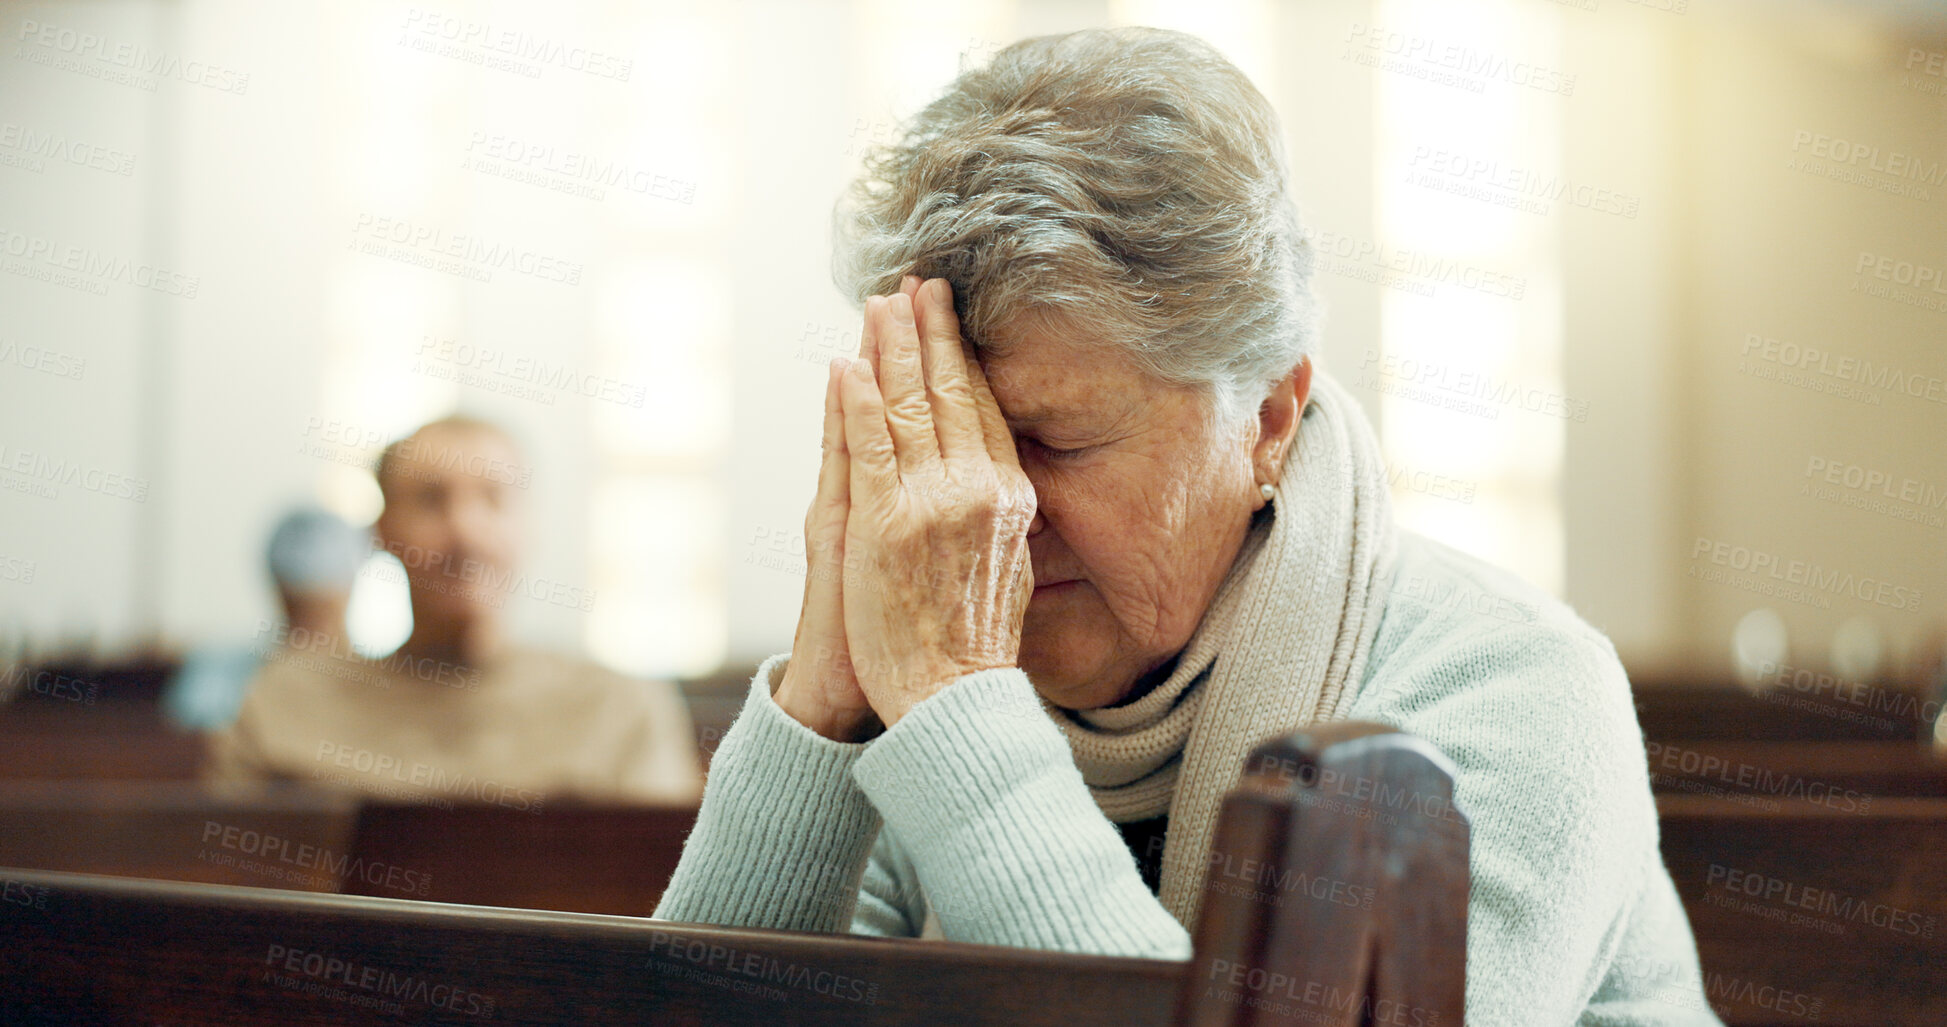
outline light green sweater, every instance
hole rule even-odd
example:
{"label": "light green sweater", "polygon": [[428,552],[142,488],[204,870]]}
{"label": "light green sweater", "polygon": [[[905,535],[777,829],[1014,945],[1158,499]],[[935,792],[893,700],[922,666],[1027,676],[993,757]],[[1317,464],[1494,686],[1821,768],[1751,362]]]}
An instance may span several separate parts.
{"label": "light green sweater", "polygon": [[[1624,672],[1609,642],[1562,604],[1504,572],[1404,531],[1392,590],[1350,718],[1387,723],[1432,742],[1458,766],[1457,801],[1472,821],[1466,1005],[1469,1025],[1566,1024],[1637,1027],[1720,1023],[1705,1001],[1693,938],[1661,856],[1643,746]],[[949,939],[1030,948],[1181,959],[1190,955],[1190,937],[1145,886],[1119,832],[1096,808],[1059,730],[1041,709],[1025,672],[1011,668],[968,675],[920,704],[881,737],[856,746],[823,739],[782,712],[769,698],[784,657],[773,657],[760,668],[745,707],[715,756],[698,821],[656,917],[737,926],[917,936],[931,911]]]}

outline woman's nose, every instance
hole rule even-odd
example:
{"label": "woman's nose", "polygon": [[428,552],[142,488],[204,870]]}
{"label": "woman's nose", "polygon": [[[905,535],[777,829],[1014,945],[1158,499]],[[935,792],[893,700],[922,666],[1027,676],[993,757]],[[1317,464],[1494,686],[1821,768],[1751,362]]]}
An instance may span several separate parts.
{"label": "woman's nose", "polygon": [[1046,525],[1046,520],[1041,511],[1039,502],[1037,502],[1036,509],[1028,528],[1027,535],[1031,538],[1041,533]]}

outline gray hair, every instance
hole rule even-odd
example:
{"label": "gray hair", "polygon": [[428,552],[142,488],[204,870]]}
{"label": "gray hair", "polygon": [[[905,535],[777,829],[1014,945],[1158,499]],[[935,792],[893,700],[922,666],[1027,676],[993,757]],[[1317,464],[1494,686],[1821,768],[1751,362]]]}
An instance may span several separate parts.
{"label": "gray hair", "polygon": [[865,168],[834,209],[833,280],[855,301],[897,291],[902,274],[947,278],[953,287],[963,332],[976,347],[1005,347],[1010,332],[1040,321],[1075,327],[1082,341],[1118,347],[1160,382],[1203,388],[1221,424],[1252,415],[1271,387],[1314,351],[1318,308],[1310,287],[1313,256],[1288,192],[1282,136],[1273,107],[1245,76],[1210,45],[1186,33],[1125,27],[1028,38],[1002,49],[987,64],[964,69],[944,93],[903,124],[897,139],[868,151]]}

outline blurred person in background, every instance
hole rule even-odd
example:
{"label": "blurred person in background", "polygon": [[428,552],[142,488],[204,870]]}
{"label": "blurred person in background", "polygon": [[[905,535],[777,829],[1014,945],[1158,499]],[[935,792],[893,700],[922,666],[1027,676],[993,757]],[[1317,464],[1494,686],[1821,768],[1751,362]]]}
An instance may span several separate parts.
{"label": "blurred person in background", "polygon": [[385,505],[375,526],[379,543],[404,565],[414,624],[407,640],[392,656],[364,660],[342,643],[290,647],[263,668],[235,723],[214,737],[206,776],[215,782],[290,779],[343,788],[368,797],[439,804],[481,802],[538,810],[544,798],[669,803],[695,801],[702,779],[687,709],[672,683],[633,681],[586,660],[520,645],[504,638],[503,608],[510,594],[570,603],[586,593],[540,582],[519,573],[526,478],[514,440],[491,422],[454,415],[428,424],[383,451],[375,472]]}
{"label": "blurred person in background", "polygon": [[205,646],[190,651],[168,684],[163,697],[164,712],[172,722],[187,729],[215,731],[235,720],[249,685],[263,663],[294,639],[300,647],[315,639],[343,639],[346,613],[356,575],[372,553],[369,533],[318,507],[299,507],[280,519],[267,545],[266,562],[285,616],[283,625],[261,622],[255,643],[249,646]]}

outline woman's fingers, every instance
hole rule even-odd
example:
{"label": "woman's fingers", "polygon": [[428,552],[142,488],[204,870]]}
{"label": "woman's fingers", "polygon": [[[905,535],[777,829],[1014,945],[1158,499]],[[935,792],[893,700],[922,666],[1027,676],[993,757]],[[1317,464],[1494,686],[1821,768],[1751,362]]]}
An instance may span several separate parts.
{"label": "woman's fingers", "polygon": [[967,361],[949,283],[944,279],[933,279],[918,287],[914,296],[924,368],[932,409],[933,423],[942,455],[949,460],[987,456],[979,411],[967,369]]}
{"label": "woman's fingers", "polygon": [[991,390],[982,367],[973,354],[967,353],[964,364],[978,417],[981,435],[987,452],[996,465],[1020,469],[1019,460],[1013,438]]}
{"label": "woman's fingers", "polygon": [[889,503],[900,487],[900,459],[888,426],[887,408],[870,363],[856,362],[841,376],[840,391],[844,435],[849,459],[848,495],[856,505]]}
{"label": "woman's fingers", "polygon": [[870,296],[865,303],[858,360],[867,362],[876,368],[879,360],[874,312],[876,304],[881,301],[882,297]]}
{"label": "woman's fingers", "polygon": [[840,390],[842,378],[851,363],[843,358],[836,358],[831,363],[828,373],[821,444],[822,456],[815,500],[816,508],[828,515],[835,513],[842,527],[845,506],[849,499],[849,458],[847,453]]}
{"label": "woman's fingers", "polygon": [[932,403],[929,399],[912,297],[900,292],[878,306],[878,318],[874,333],[878,342],[879,358],[877,367],[878,393],[883,399],[885,417],[896,447],[897,468],[906,475],[920,475],[940,458],[940,446],[935,431]]}
{"label": "woman's fingers", "polygon": [[[868,361],[876,369],[879,365],[879,344],[876,331],[874,312],[876,306],[890,297],[874,295],[867,298],[864,308],[859,359]],[[921,280],[915,275],[907,275],[902,278],[901,291],[910,297],[921,284]]]}
{"label": "woman's fingers", "polygon": [[828,374],[821,444],[822,454],[815,495],[806,520],[807,580],[798,633],[794,639],[792,664],[806,680],[825,682],[855,681],[844,642],[841,580],[844,540],[849,502],[849,460],[845,440],[839,387],[849,361],[840,358],[832,361]]}

